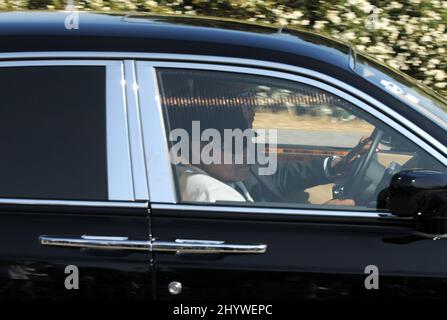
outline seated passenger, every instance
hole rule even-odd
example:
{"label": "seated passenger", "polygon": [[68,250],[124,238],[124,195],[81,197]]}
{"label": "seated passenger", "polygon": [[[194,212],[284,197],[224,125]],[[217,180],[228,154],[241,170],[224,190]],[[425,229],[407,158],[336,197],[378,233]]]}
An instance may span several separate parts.
{"label": "seated passenger", "polygon": [[[306,188],[331,182],[335,177],[345,173],[356,159],[359,154],[363,153],[367,146],[369,139],[363,139],[350,153],[343,158],[328,158],[309,161],[294,161],[278,163],[275,173],[270,175],[260,175],[257,164],[249,164],[245,161],[241,164],[225,164],[224,159],[227,151],[221,142],[215,142],[221,144],[221,160],[216,163],[204,163],[199,155],[197,164],[192,165],[190,161],[185,161],[176,167],[178,180],[182,201],[201,202],[232,201],[253,201],[276,202],[287,202],[284,197],[287,192],[298,191],[303,193]],[[189,137],[200,136],[207,129],[212,128],[220,131],[223,138],[223,129],[232,129],[251,130],[254,117],[253,111],[242,106],[234,107],[206,108],[201,112],[196,110],[191,118],[191,112],[184,114],[177,114],[174,118],[178,122],[171,123],[171,127],[186,129]],[[354,205],[354,201],[349,199],[332,199],[325,204],[340,205]],[[190,123],[197,120],[200,124],[200,134],[194,134]],[[200,146],[198,154],[201,154],[203,149],[209,142],[205,142],[191,140],[190,145],[196,144]],[[247,148],[243,148],[244,158],[247,159]],[[307,202],[303,195],[302,200],[297,202]],[[194,150],[189,150],[192,155]],[[229,156],[234,158],[234,153]],[[237,128],[233,127],[238,124]]]}
{"label": "seated passenger", "polygon": [[[188,82],[188,88],[179,84],[172,90],[192,90],[188,93],[189,99],[178,100],[173,95],[167,108],[170,130],[181,129],[186,131],[189,149],[188,156],[195,157],[195,161],[189,158],[180,160],[176,166],[178,183],[182,201],[201,202],[234,201],[291,202],[286,199],[286,195],[293,192],[296,197],[296,202],[307,202],[305,189],[315,186],[333,182],[335,178],[347,174],[357,158],[368,149],[370,139],[363,139],[350,153],[343,157],[330,157],[307,161],[296,161],[278,162],[274,174],[259,175],[259,167],[256,163],[247,163],[247,143],[254,143],[247,140],[243,152],[243,164],[225,163],[225,156],[235,158],[234,149],[226,150],[224,142],[211,139],[205,143],[201,138],[203,133],[207,130],[212,129],[218,132],[221,138],[225,136],[224,131],[228,129],[233,130],[252,130],[255,117],[254,106],[249,95],[250,85],[238,84],[221,84],[214,88],[211,82],[206,82],[207,92],[195,92],[195,87],[200,88],[194,81]],[[203,148],[209,148],[210,143],[220,150],[220,161],[211,163],[203,160],[201,156]],[[325,204],[342,205],[354,205],[354,201],[349,199],[331,199]],[[216,97],[216,92],[220,93],[225,92],[225,101]],[[193,123],[199,124],[198,132],[194,132]],[[244,95],[249,97],[244,100]]]}

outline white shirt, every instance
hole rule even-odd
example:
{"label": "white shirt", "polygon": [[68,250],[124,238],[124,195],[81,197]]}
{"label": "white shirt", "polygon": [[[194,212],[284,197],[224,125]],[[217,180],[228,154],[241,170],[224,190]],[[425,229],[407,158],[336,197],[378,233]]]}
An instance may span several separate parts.
{"label": "white shirt", "polygon": [[192,166],[180,165],[176,167],[181,195],[182,201],[202,202],[231,201],[247,201],[242,195],[231,186],[216,179],[210,176],[204,171],[199,168]]}
{"label": "white shirt", "polygon": [[[218,201],[248,201],[252,202],[253,200],[242,182],[226,183],[220,181],[212,177],[205,171],[197,167],[190,165],[178,165],[176,167],[182,201],[197,202],[203,202],[210,203]],[[328,179],[330,175],[328,168],[328,162],[330,157],[324,158],[323,169]],[[234,189],[237,183],[239,187],[242,190],[243,194]]]}

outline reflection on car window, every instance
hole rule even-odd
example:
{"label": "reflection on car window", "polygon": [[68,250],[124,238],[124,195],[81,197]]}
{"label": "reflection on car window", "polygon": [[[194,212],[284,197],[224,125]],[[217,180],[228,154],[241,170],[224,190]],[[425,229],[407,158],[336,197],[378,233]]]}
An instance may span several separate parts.
{"label": "reflection on car window", "polygon": [[423,86],[407,76],[396,71],[392,71],[386,67],[363,55],[357,54],[354,69],[355,72],[375,85],[395,96],[408,105],[414,108],[437,123],[446,130],[447,128],[447,103],[444,98],[438,95],[430,89]]}
{"label": "reflection on car window", "polygon": [[386,209],[381,199],[393,175],[405,169],[420,168],[444,170],[442,165],[402,135],[375,119],[347,101],[320,89],[304,84],[286,80],[254,75],[212,71],[161,68],[157,70],[170,147],[171,162],[175,173],[179,199],[183,202],[218,203],[255,206],[298,207],[319,207],[353,209]]}

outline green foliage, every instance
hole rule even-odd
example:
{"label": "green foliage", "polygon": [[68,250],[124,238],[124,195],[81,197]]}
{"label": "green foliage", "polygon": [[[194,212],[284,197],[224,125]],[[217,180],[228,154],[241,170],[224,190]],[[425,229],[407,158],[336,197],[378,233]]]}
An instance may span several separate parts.
{"label": "green foliage", "polygon": [[[446,31],[447,17],[447,1],[439,0],[403,0],[399,1],[389,0],[330,0],[326,1],[316,0],[303,1],[297,0],[237,0],[231,1],[225,0],[90,0],[74,0],[75,5],[81,10],[134,12],[171,13],[191,15],[201,15],[240,19],[248,21],[272,24],[285,24],[329,34],[336,38],[349,42],[359,50],[367,53],[395,68],[407,73],[443,94],[447,96],[447,35]],[[65,4],[60,0],[0,0],[0,10],[17,10],[38,9],[57,10],[64,9]],[[373,28],[364,24],[368,21],[373,21]]]}

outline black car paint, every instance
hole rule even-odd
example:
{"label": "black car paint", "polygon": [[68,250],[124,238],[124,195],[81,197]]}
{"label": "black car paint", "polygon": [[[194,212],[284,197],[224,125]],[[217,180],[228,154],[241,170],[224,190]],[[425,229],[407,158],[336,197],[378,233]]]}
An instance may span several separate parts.
{"label": "black car paint", "polygon": [[[412,221],[384,218],[372,219],[307,216],[287,216],[269,215],[210,212],[179,211],[151,208],[149,216],[148,209],[130,209],[17,206],[0,206],[0,298],[174,298],[168,294],[167,285],[172,281],[180,281],[185,288],[179,298],[280,298],[284,299],[353,298],[402,297],[446,297],[447,263],[444,253],[447,248],[445,240],[398,241],[412,235],[413,229]],[[47,51],[78,51],[172,53],[220,56],[270,61],[308,68],[341,80],[374,97],[431,134],[443,144],[447,143],[445,132],[394,98],[353,73],[349,67],[350,47],[316,35],[285,29],[281,35],[273,28],[203,19],[186,19],[167,17],[130,17],[99,15],[80,15],[80,30],[65,30],[64,23],[65,14],[11,13],[0,15],[0,49],[3,53]],[[38,237],[43,234],[80,236],[84,234],[128,236],[134,239],[147,240],[149,233],[162,240],[187,239],[225,240],[240,243],[268,243],[267,253],[263,255],[189,255],[114,252],[107,253],[75,249],[44,247],[39,244]],[[380,291],[364,290],[365,266],[381,265]],[[66,290],[64,286],[64,268],[68,265],[78,265],[81,277],[80,290]]]}
{"label": "black car paint", "polygon": [[[39,207],[23,205],[18,206],[2,205],[0,214],[0,299],[118,299],[129,298],[140,299],[153,297],[152,286],[152,266],[150,253],[145,254],[113,251],[114,252],[48,247],[42,246],[39,241],[40,235],[70,235],[74,236],[87,235],[122,235],[134,239],[147,239],[149,224],[147,209],[123,209],[76,207]],[[79,289],[66,290],[65,280],[69,273],[65,273],[65,267],[73,265],[79,268]]]}
{"label": "black car paint", "polygon": [[[403,222],[388,218],[378,219],[366,219],[283,216],[279,219],[273,214],[254,219],[255,213],[242,215],[215,212],[199,214],[195,212],[179,213],[167,210],[152,210],[151,216],[153,229],[157,237],[168,240],[180,238],[225,240],[234,243],[268,243],[268,251],[262,255],[193,256],[189,255],[155,254],[158,297],[169,298],[165,286],[171,281],[179,281],[184,284],[183,294],[178,298],[211,298],[308,299],[389,298],[409,297],[414,298],[441,297],[446,294],[445,281],[447,262],[442,256],[433,254],[447,249],[445,241],[424,240],[405,242],[413,233],[412,221]],[[379,266],[380,274],[379,290],[366,290],[364,284],[366,278],[365,269],[369,264]]]}

